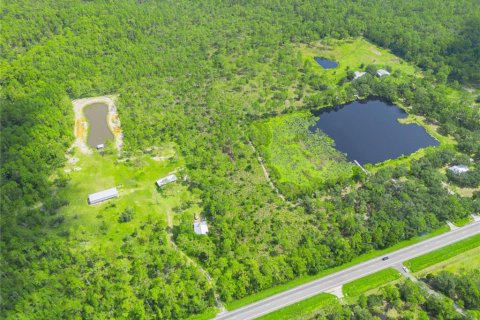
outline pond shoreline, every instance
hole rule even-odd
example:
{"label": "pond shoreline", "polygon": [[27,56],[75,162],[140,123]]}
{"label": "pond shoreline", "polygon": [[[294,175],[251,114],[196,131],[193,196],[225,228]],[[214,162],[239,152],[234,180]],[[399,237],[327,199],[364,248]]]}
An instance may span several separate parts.
{"label": "pond shoreline", "polygon": [[120,150],[123,145],[123,135],[120,122],[115,104],[114,105],[115,96],[100,96],[98,97],[94,97],[74,100],[72,101],[75,118],[74,119],[74,131],[75,141],[72,147],[76,147],[84,154],[92,154],[92,148],[88,146],[87,142],[88,134],[88,122],[84,113],[84,108],[97,103],[107,105],[108,109],[107,120],[107,124],[114,137],[115,149]]}
{"label": "pond shoreline", "polygon": [[345,104],[321,108],[309,111],[318,119],[315,125],[308,129],[313,132],[319,129],[335,140],[336,148],[342,152],[347,154],[347,158],[351,161],[357,160],[362,164],[379,164],[389,160],[396,159],[413,154],[419,150],[431,146],[436,146],[441,143],[421,124],[416,121],[412,121],[405,123],[401,120],[409,118],[409,113],[403,108],[389,101],[376,97],[369,97],[365,99],[361,99]]}

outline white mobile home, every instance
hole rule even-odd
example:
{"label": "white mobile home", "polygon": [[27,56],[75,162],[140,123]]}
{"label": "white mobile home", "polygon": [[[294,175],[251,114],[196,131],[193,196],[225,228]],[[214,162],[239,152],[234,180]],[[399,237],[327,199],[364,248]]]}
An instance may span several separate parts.
{"label": "white mobile home", "polygon": [[118,192],[116,188],[113,188],[105,190],[92,194],[91,193],[88,197],[88,201],[89,205],[99,203],[113,198],[117,198],[119,196]]}
{"label": "white mobile home", "polygon": [[161,187],[169,183],[177,181],[177,178],[175,174],[171,174],[167,176],[156,181],[157,186],[160,187]]}

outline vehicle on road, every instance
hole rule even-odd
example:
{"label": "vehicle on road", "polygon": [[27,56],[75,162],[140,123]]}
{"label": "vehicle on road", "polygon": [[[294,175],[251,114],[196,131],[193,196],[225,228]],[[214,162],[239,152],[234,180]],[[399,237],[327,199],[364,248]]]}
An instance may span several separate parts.
{"label": "vehicle on road", "polygon": [[407,267],[403,266],[402,265],[402,269],[403,269],[405,273],[408,273],[409,271]]}
{"label": "vehicle on road", "polygon": [[389,258],[390,257],[386,256],[381,259],[384,261],[385,261],[389,259]]}

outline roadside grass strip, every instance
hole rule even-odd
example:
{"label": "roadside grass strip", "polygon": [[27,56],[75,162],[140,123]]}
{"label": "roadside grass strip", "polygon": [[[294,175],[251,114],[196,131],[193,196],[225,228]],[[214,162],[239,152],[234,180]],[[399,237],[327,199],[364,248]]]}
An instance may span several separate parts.
{"label": "roadside grass strip", "polygon": [[321,293],[309,298],[280,309],[256,319],[266,320],[299,319],[303,319],[307,316],[312,316],[318,311],[325,308],[325,307],[339,303],[338,299],[333,295],[326,293]]}
{"label": "roadside grass strip", "polygon": [[463,240],[432,252],[407,261],[403,264],[406,266],[413,272],[419,271],[436,264],[467,251],[480,246],[480,234],[479,234]]}
{"label": "roadside grass strip", "polygon": [[422,270],[417,276],[420,278],[430,273],[434,274],[443,271],[447,271],[453,273],[457,273],[462,270],[467,270],[475,268],[480,268],[480,246],[462,253],[451,258],[440,262],[440,263],[433,265]]}
{"label": "roadside grass strip", "polygon": [[315,275],[306,275],[286,283],[255,293],[244,298],[226,303],[225,307],[229,312],[255,302],[269,297],[282,292],[306,283],[345,269],[366,261],[370,259],[382,256],[386,254],[414,244],[439,235],[449,231],[449,227],[445,225],[440,228],[428,234],[403,241],[389,248],[381,250],[375,250],[355,258],[350,262],[331,269],[324,270]]}
{"label": "roadside grass strip", "polygon": [[346,297],[354,297],[373,289],[377,288],[390,282],[397,280],[401,278],[401,274],[396,270],[392,268],[388,268],[383,270],[353,281],[348,283],[343,286],[343,292]]}

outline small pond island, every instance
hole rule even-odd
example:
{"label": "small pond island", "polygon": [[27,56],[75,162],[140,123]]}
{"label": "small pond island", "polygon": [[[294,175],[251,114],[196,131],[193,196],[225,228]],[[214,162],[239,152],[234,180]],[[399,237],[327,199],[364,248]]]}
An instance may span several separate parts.
{"label": "small pond island", "polygon": [[369,99],[364,101],[356,101],[343,105],[312,111],[312,113],[320,119],[314,125],[309,128],[312,133],[320,130],[335,141],[335,145],[338,150],[346,154],[349,161],[357,160],[361,164],[375,164],[404,155],[409,155],[422,148],[430,146],[436,146],[440,143],[427,133],[425,129],[417,124],[400,124],[397,119],[407,117],[406,112],[398,106],[389,104],[378,99]]}

